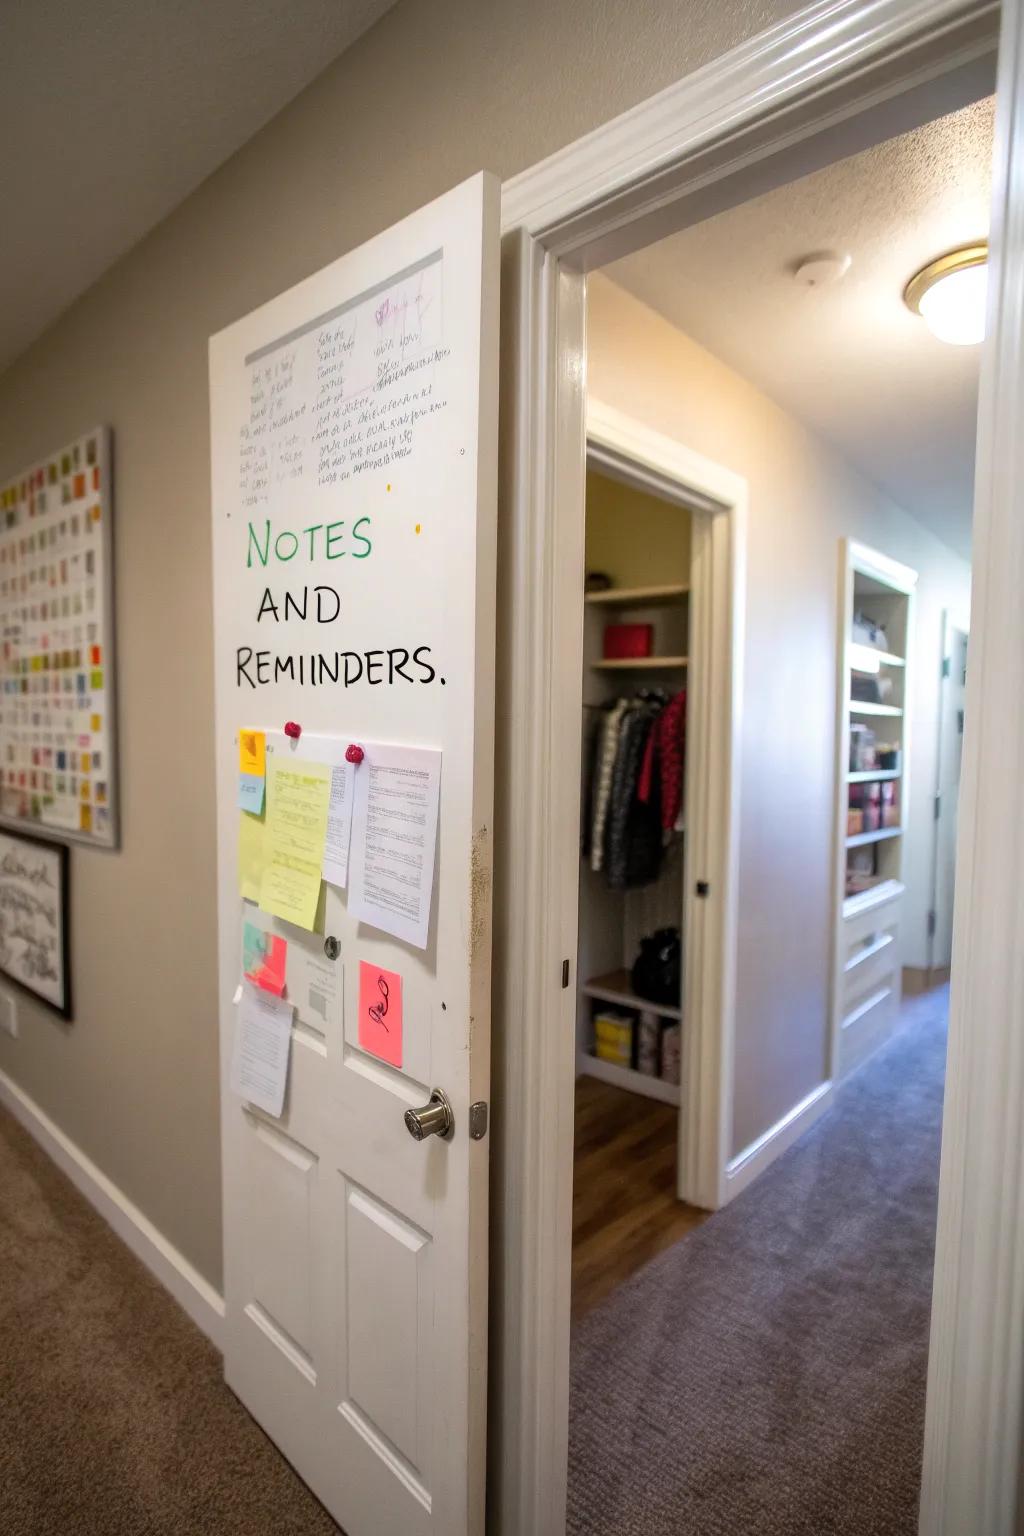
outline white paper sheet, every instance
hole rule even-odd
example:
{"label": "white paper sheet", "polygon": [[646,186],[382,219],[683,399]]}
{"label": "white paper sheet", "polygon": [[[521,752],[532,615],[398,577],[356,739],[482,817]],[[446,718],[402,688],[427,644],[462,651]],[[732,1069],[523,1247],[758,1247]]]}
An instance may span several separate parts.
{"label": "white paper sheet", "polygon": [[334,1042],[340,1038],[342,1021],[342,995],[343,965],[341,960],[329,960],[323,952],[322,941],[312,951],[299,940],[289,944],[286,996],[295,1006],[295,1021]]}
{"label": "white paper sheet", "polygon": [[243,986],[238,1012],[232,1071],[232,1088],[244,1100],[278,1118],[282,1113],[287,1080],[294,1006],[247,982]]}
{"label": "white paper sheet", "polygon": [[324,857],[322,871],[324,880],[340,888],[347,885],[353,798],[352,793],[353,764],[342,762],[333,766]]}
{"label": "white paper sheet", "polygon": [[355,771],[348,909],[358,919],[422,949],[427,947],[434,872],[442,752],[437,749],[364,744],[365,758]]}

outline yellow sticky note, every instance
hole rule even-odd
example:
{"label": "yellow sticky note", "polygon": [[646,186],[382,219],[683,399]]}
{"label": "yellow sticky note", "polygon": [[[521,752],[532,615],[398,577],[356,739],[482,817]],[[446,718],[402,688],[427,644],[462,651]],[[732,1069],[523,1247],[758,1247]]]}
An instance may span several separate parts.
{"label": "yellow sticky note", "polygon": [[254,730],[240,730],[239,735],[239,773],[262,777],[265,775],[266,755],[266,732]]}
{"label": "yellow sticky note", "polygon": [[311,931],[315,928],[320,892],[332,773],[328,766],[274,754],[267,783],[267,847],[260,894],[260,905],[263,910]]}
{"label": "yellow sticky note", "polygon": [[243,898],[259,904],[265,857],[265,817],[242,812],[239,821],[238,848],[238,874],[240,894]]}

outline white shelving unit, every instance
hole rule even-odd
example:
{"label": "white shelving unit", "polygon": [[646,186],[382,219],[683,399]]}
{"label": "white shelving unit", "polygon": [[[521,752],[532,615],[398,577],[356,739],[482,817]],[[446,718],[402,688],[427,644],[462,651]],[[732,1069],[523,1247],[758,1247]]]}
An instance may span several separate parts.
{"label": "white shelving unit", "polygon": [[[842,643],[839,654],[836,797],[836,874],[832,1076],[841,1077],[881,1044],[895,1024],[901,996],[900,922],[904,890],[905,838],[908,811],[909,683],[912,672],[914,597],[918,573],[878,552],[847,540],[842,543],[843,581]],[[899,767],[873,767],[852,759],[854,738],[859,738],[866,754],[873,749],[867,733],[873,731],[875,752],[882,746],[895,751]],[[878,627],[873,638],[854,626],[858,614]],[[893,795],[899,823],[882,824],[893,817],[893,805],[884,813],[885,795]],[[853,697],[871,690],[870,678],[877,679],[878,698]],[[854,814],[859,810],[867,825],[859,824]]]}

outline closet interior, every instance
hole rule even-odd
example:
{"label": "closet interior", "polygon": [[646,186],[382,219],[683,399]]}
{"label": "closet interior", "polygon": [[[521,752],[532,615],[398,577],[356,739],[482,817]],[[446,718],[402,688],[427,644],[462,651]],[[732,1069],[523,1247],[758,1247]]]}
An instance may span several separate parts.
{"label": "closet interior", "polygon": [[592,471],[587,476],[586,586],[584,610],[583,769],[577,1072],[673,1105],[680,1104],[683,855],[690,530],[690,513]]}
{"label": "closet interior", "polygon": [[[591,469],[587,474],[583,679],[582,809],[578,947],[576,1231],[590,1238],[618,1227],[621,1239],[637,1244],[637,1264],[680,1233],[678,1222],[700,1218],[676,1200],[676,1155],[681,1094],[686,721],[691,512]],[[619,1256],[626,1273],[635,1266],[629,1256]]]}

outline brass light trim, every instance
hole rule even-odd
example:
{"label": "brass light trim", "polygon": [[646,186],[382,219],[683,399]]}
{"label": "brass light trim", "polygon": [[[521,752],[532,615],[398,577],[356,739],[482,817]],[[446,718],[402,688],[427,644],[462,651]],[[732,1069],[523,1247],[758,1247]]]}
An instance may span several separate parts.
{"label": "brass light trim", "polygon": [[987,241],[957,248],[935,259],[915,274],[906,285],[903,296],[909,310],[920,315],[920,302],[924,295],[941,279],[951,273],[987,263],[989,251]]}

